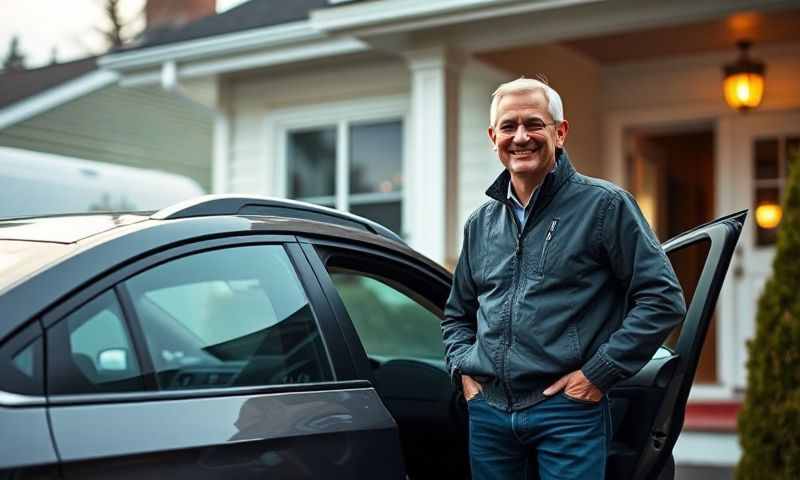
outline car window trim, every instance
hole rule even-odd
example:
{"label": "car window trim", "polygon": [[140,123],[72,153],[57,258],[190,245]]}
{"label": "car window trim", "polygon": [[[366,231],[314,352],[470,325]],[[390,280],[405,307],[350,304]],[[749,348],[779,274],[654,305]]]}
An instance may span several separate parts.
{"label": "car window trim", "polygon": [[113,288],[117,297],[124,318],[123,320],[128,330],[139,366],[144,385],[147,390],[158,390],[158,386],[155,368],[148,348],[144,337],[144,333],[141,327],[138,316],[135,310],[130,293],[125,282],[118,282]]}
{"label": "car window trim", "polygon": [[362,380],[340,380],[324,382],[289,384],[229,387],[198,389],[148,391],[136,392],[88,394],[54,395],[47,397],[47,404],[51,406],[63,406],[118,403],[129,403],[227,397],[279,394],[294,394],[327,391],[334,391],[360,389],[370,389],[374,387],[370,381]]}
{"label": "car window trim", "polygon": [[353,380],[357,379],[355,366],[349,353],[345,340],[337,322],[333,308],[324,293],[322,287],[306,253],[299,243],[285,244],[285,248],[294,267],[314,314],[315,321],[320,333],[332,371],[335,380]]}

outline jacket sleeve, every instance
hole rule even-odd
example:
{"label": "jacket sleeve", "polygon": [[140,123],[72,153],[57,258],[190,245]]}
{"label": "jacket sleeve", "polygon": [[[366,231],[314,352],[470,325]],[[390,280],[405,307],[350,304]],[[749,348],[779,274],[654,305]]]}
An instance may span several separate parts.
{"label": "jacket sleeve", "polygon": [[620,326],[582,367],[583,374],[600,390],[607,391],[617,382],[635,374],[647,363],[675,326],[683,320],[686,310],[682,290],[670,262],[635,201],[626,191],[612,195],[600,221],[598,233],[601,255],[605,256],[614,276],[626,293],[627,311]]}
{"label": "jacket sleeve", "polygon": [[452,287],[444,311],[444,318],[441,324],[446,364],[455,388],[460,390],[461,362],[475,342],[477,321],[476,316],[478,307],[477,290],[473,278],[469,252],[470,238],[469,226],[471,221],[469,219],[464,229],[464,237],[462,250],[454,274]]}

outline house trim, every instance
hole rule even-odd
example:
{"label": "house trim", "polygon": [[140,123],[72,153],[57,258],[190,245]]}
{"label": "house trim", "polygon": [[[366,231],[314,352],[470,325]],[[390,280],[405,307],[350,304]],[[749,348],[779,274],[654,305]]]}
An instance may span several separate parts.
{"label": "house trim", "polygon": [[118,73],[98,70],[86,74],[49,89],[8,106],[0,111],[0,130],[4,129],[33,117],[65,103],[116,83],[119,77]]}
{"label": "house trim", "polygon": [[312,28],[309,21],[300,21],[273,26],[213,36],[171,44],[112,54],[101,57],[98,61],[99,66],[106,69],[122,71],[157,65],[169,60],[187,60],[225,55],[249,49],[264,48],[272,48],[278,46],[323,38],[323,34]]}

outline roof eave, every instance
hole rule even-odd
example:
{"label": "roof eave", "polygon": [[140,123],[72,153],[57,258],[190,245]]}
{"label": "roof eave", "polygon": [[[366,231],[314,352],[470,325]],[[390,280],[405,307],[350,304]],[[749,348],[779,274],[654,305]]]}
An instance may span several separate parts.
{"label": "roof eave", "polygon": [[308,21],[301,21],[207,37],[159,46],[109,54],[98,59],[98,64],[101,68],[121,72],[157,66],[170,61],[185,61],[227,56],[249,50],[280,47],[324,38],[324,34],[314,29]]}

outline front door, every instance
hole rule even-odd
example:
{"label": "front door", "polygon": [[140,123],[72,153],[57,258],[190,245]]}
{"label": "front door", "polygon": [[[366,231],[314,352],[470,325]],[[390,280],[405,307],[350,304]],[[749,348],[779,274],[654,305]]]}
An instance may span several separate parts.
{"label": "front door", "polygon": [[746,341],[754,336],[757,300],[770,273],[775,250],[776,231],[779,227],[772,227],[768,222],[774,209],[766,208],[759,211],[759,207],[779,205],[788,174],[788,166],[793,154],[800,155],[800,111],[782,112],[751,113],[721,120],[722,132],[721,144],[729,147],[723,159],[725,183],[731,186],[724,189],[722,198],[726,209],[751,209],[753,214],[743,231],[741,241],[737,249],[732,270],[733,275],[726,301],[730,303],[723,306],[735,322],[734,338],[736,347],[735,358],[734,385],[739,388],[746,388]]}

